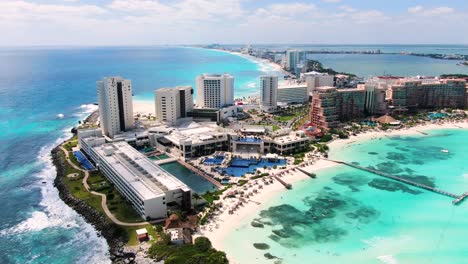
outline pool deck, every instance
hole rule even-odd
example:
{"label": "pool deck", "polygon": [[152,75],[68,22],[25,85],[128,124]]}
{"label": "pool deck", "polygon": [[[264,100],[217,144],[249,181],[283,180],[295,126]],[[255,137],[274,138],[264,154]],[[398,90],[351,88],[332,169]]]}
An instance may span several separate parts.
{"label": "pool deck", "polygon": [[160,160],[153,160],[154,163],[158,165],[160,165],[173,162],[178,161],[178,159],[173,157],[169,158],[168,158]]}

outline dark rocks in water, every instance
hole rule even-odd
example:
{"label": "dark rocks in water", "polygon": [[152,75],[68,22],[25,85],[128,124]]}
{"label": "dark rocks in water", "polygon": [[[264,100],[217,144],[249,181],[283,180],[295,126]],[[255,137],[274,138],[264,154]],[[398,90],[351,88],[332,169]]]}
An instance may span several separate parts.
{"label": "dark rocks in water", "polygon": [[328,190],[332,190],[332,188],[331,188],[327,186],[322,189]]}
{"label": "dark rocks in water", "polygon": [[361,165],[360,164],[359,162],[351,162],[351,164],[357,165]]}
{"label": "dark rocks in water", "polygon": [[270,239],[276,242],[279,242],[281,238],[277,236],[272,234],[272,235],[269,236]]}
{"label": "dark rocks in water", "polygon": [[369,155],[378,155],[378,153],[376,152],[368,152]]}
{"label": "dark rocks in water", "polygon": [[412,163],[418,165],[423,165],[424,163],[424,161],[420,160],[412,160]]}
{"label": "dark rocks in water", "polygon": [[253,243],[253,246],[257,249],[262,250],[266,250],[270,248],[270,246],[268,244],[264,243]]}
{"label": "dark rocks in water", "polygon": [[398,165],[391,162],[385,162],[377,164],[377,170],[391,174],[397,174],[403,172],[403,168],[402,170]]}
{"label": "dark rocks in water", "polygon": [[343,229],[338,227],[321,227],[323,228],[315,229],[314,232],[314,238],[316,242],[324,243],[327,242],[333,242],[337,241],[342,237],[347,234],[346,230]]}
{"label": "dark rocks in water", "polygon": [[345,214],[348,218],[353,219],[354,219],[358,218],[358,215],[354,213],[350,212],[349,212]]}
{"label": "dark rocks in water", "polygon": [[263,228],[264,226],[264,224],[254,220],[254,221],[251,222],[251,226],[258,228]]}
{"label": "dark rocks in water", "polygon": [[273,224],[294,223],[298,224],[303,223],[307,224],[313,222],[306,219],[304,216],[303,212],[288,204],[283,204],[278,206],[274,206],[260,212],[260,216],[263,218],[269,218]]}
{"label": "dark rocks in water", "polygon": [[348,187],[354,192],[360,191],[357,187],[364,185],[368,183],[368,178],[367,178],[363,176],[356,176],[352,174],[347,173],[343,173],[335,176],[332,179],[336,184],[343,185]]}
{"label": "dark rocks in water", "polygon": [[98,236],[101,236],[105,238],[109,246],[109,255],[113,263],[123,263],[124,260],[122,252],[126,241],[125,232],[122,228],[113,223],[109,222],[107,218],[101,213],[81,200],[74,197],[64,182],[66,175],[66,162],[59,153],[62,151],[57,147],[51,150],[52,160],[57,172],[56,177],[54,180],[54,185],[58,190],[60,199],[79,214],[98,231]]}
{"label": "dark rocks in water", "polygon": [[377,189],[389,191],[391,192],[400,191],[413,194],[418,194],[422,193],[421,191],[410,189],[412,188],[407,187],[407,185],[402,183],[384,179],[375,179],[368,183],[369,186]]}
{"label": "dark rocks in water", "polygon": [[273,230],[272,232],[276,235],[282,238],[289,238],[290,236],[285,230],[279,229],[281,230]]}
{"label": "dark rocks in water", "polygon": [[269,253],[265,253],[264,256],[266,258],[271,260],[272,259],[277,259],[279,258]]}
{"label": "dark rocks in water", "polygon": [[436,186],[433,179],[426,176],[420,175],[402,175],[398,176],[406,179],[414,182],[422,184],[430,187],[435,188]]}
{"label": "dark rocks in water", "polygon": [[405,154],[396,152],[388,152],[386,158],[400,163],[406,164],[408,163],[408,159]]}

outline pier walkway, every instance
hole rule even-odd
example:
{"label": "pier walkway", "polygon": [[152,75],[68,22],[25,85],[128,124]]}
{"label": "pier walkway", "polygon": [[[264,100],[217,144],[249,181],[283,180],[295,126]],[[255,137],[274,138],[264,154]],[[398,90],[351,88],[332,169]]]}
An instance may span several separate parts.
{"label": "pier walkway", "polygon": [[285,186],[285,188],[289,190],[290,189],[292,188],[292,185],[288,183],[287,183],[278,177],[277,176],[273,176],[273,178],[274,178],[284,186]]}
{"label": "pier walkway", "polygon": [[390,174],[377,170],[365,167],[350,163],[341,161],[332,160],[328,159],[330,161],[340,164],[346,165],[350,167],[365,171],[397,181],[403,183],[422,189],[424,189],[431,192],[436,193],[456,199],[451,202],[455,205],[460,203],[468,196],[468,192],[463,193],[465,194],[459,195],[455,194],[423,184],[419,183],[397,176]]}

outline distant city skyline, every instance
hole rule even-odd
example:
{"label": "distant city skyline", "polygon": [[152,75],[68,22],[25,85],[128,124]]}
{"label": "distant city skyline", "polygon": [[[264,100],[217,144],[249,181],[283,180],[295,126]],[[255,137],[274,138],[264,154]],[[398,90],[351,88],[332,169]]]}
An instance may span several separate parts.
{"label": "distant city skyline", "polygon": [[38,45],[53,46],[59,45],[84,46],[162,45],[199,44],[217,43],[228,44],[248,43],[253,44],[335,44],[339,43],[352,44],[468,44],[468,2],[461,0],[444,1],[438,0],[411,1],[397,0],[387,3],[369,0],[317,0],[313,1],[257,0],[226,0],[222,1],[196,0],[2,0],[0,4],[0,31],[4,37],[0,39],[0,46],[34,46]]}

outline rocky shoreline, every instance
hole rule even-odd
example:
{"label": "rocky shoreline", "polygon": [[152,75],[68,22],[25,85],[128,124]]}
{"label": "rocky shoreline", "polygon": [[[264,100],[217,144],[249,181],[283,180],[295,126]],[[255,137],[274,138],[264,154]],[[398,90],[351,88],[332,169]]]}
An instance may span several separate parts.
{"label": "rocky shoreline", "polygon": [[95,209],[89,206],[83,201],[74,197],[64,183],[62,178],[66,177],[65,172],[65,161],[59,154],[61,150],[58,146],[51,151],[51,155],[53,163],[56,168],[57,174],[54,180],[54,185],[58,190],[60,199],[64,201],[67,205],[73,209],[84,218],[86,222],[91,223],[97,231],[99,235],[105,238],[109,246],[109,250],[110,260],[114,263],[120,264],[121,263],[134,263],[135,254],[131,253],[125,253],[124,250],[125,242],[123,232],[118,226],[113,223],[109,222],[105,216]]}

